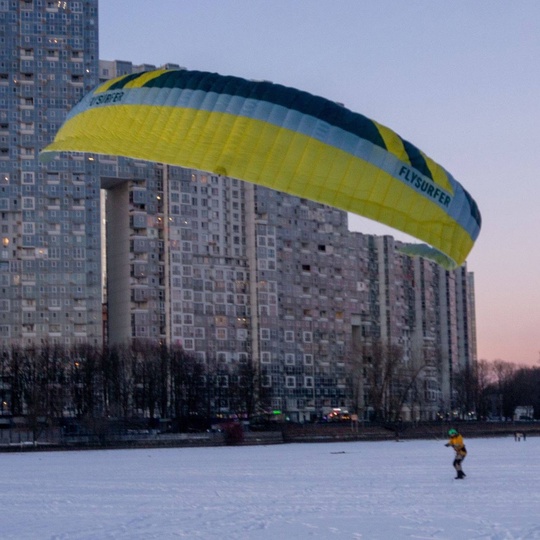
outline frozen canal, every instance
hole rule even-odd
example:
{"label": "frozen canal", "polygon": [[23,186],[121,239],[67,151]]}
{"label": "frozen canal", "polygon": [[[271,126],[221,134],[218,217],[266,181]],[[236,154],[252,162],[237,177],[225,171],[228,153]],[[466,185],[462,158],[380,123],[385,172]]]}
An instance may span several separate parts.
{"label": "frozen canal", "polygon": [[270,446],[53,452],[0,454],[0,536],[1,540],[48,539],[252,539],[429,539],[540,539],[540,437],[517,442],[509,438],[466,439],[469,455],[464,463],[467,480],[454,481],[453,450],[444,447],[445,440],[295,444]]}

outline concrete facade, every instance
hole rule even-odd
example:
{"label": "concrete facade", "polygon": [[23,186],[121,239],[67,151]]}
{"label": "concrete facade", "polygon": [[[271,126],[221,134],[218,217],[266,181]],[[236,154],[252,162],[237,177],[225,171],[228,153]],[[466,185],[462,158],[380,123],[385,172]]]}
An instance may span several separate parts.
{"label": "concrete facade", "polygon": [[474,282],[466,267],[448,273],[433,263],[400,255],[398,242],[389,236],[378,237],[349,232],[346,212],[229,178],[193,170],[114,157],[70,154],[45,165],[38,161],[39,150],[51,140],[73,103],[100,80],[155,67],[114,61],[98,61],[97,0],[64,3],[18,0],[14,11],[10,2],[0,2],[0,23],[7,38],[0,55],[0,184],[1,248],[0,346],[40,344],[44,342],[101,344],[103,338],[101,300],[105,298],[108,342],[115,345],[141,339],[177,345],[209,365],[219,366],[226,386],[233,366],[253,364],[260,380],[260,400],[268,410],[281,410],[294,420],[306,421],[334,408],[354,410],[367,419],[373,412],[375,349],[380,344],[400,350],[396,374],[381,399],[382,406],[407,387],[407,378],[414,374],[414,390],[399,409],[408,419],[429,419],[452,408],[454,373],[475,363]]}
{"label": "concrete facade", "polygon": [[[417,373],[415,404],[403,406],[406,419],[435,419],[439,412],[451,410],[454,374],[475,359],[471,278],[465,267],[449,273],[427,260],[410,258],[399,253],[399,243],[389,236],[378,237],[349,232],[346,212],[229,178],[170,166],[138,163],[107,157],[115,162],[109,172],[119,169],[123,178],[101,178],[107,194],[107,245],[109,336],[112,344],[138,339],[149,339],[179,345],[206,363],[219,365],[225,379],[234,366],[248,362],[255,364],[261,384],[260,396],[267,409],[281,410],[296,421],[308,420],[331,408],[360,409],[367,419],[372,412],[367,404],[371,385],[363,359],[377,342],[398,347],[408,376]],[[355,387],[350,378],[355,371],[362,374]],[[406,383],[400,379],[389,392],[396,391]]]}
{"label": "concrete facade", "polygon": [[98,33],[97,0],[66,2],[19,0],[0,2],[0,25],[2,40],[0,51],[0,217],[1,221],[0,272],[0,346],[29,345],[47,342],[68,345],[86,342],[102,344],[99,215],[99,177],[95,161],[88,156],[76,155],[54,159],[49,165],[39,162],[39,152],[53,137],[72,105],[98,82]]}

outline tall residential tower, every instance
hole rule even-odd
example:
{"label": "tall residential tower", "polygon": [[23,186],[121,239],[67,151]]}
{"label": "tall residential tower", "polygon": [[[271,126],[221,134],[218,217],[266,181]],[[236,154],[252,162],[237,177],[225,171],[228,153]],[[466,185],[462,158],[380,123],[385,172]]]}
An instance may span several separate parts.
{"label": "tall residential tower", "polygon": [[57,158],[46,164],[39,162],[39,152],[53,137],[70,109],[98,80],[98,0],[63,1],[43,0],[1,0],[0,7],[0,171],[0,345],[29,345],[47,342],[68,345],[85,342],[100,344],[102,340],[99,205],[99,178],[96,161],[90,156],[72,155]]}
{"label": "tall residential tower", "polygon": [[[116,61],[98,62],[98,1],[0,0],[0,187],[0,346],[102,344],[102,298],[107,306],[107,339],[112,345],[144,340],[179,346],[205,364],[218,367],[224,387],[243,364],[256,368],[261,400],[267,408],[284,410],[294,420],[309,420],[327,408],[353,406],[369,417],[369,398],[376,385],[374,348],[380,343],[400,349],[400,373],[422,373],[415,382],[415,394],[402,409],[411,418],[430,418],[452,406],[454,374],[475,361],[474,286],[465,266],[451,273],[428,261],[403,256],[395,239],[348,232],[346,212],[227,177],[171,166],[115,157],[73,153],[57,157],[48,163],[39,162],[39,151],[50,141],[75,102],[101,80],[154,67]],[[405,380],[396,378],[388,391],[399,392]],[[226,413],[228,405],[225,401],[218,406]]]}

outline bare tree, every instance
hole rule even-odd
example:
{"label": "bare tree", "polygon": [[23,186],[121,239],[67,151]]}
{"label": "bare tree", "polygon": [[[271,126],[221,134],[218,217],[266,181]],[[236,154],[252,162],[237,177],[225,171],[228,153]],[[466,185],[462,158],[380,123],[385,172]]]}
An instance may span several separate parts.
{"label": "bare tree", "polygon": [[474,367],[474,376],[476,387],[475,391],[476,393],[476,411],[478,419],[485,419],[488,415],[489,408],[488,391],[493,379],[491,364],[485,360],[479,360]]}
{"label": "bare tree", "polygon": [[229,402],[231,411],[235,412],[239,416],[244,415],[250,418],[254,413],[256,409],[257,381],[257,374],[251,362],[245,362],[236,365],[229,376],[229,386],[228,390]]}
{"label": "bare tree", "polygon": [[110,417],[128,419],[133,415],[133,398],[135,381],[134,368],[134,356],[131,346],[125,345],[116,345],[103,351],[101,363],[102,369],[103,398],[104,404],[104,414]]}
{"label": "bare tree", "polygon": [[171,408],[179,430],[187,430],[192,423],[198,424],[208,420],[211,414],[206,384],[206,376],[203,365],[193,356],[188,354],[181,348],[171,348],[170,353],[170,366]]}
{"label": "bare tree", "polygon": [[136,391],[135,398],[137,407],[141,412],[143,417],[155,418],[161,396],[160,388],[163,374],[161,372],[161,357],[159,345],[148,341],[135,341],[132,347],[136,360],[136,369],[135,373],[136,377]]}
{"label": "bare tree", "polygon": [[101,363],[102,358],[100,350],[95,346],[88,344],[82,344],[74,347],[71,352],[71,360],[70,364],[71,378],[71,391],[76,413],[79,417],[85,416],[89,417],[102,415],[104,407],[102,389],[103,389]]}
{"label": "bare tree", "polygon": [[2,393],[3,397],[2,404],[4,408],[4,412],[8,412],[12,415],[15,416],[24,414],[24,398],[23,375],[23,350],[17,346],[12,346],[11,348],[2,350]]}
{"label": "bare tree", "polygon": [[0,351],[0,415],[2,415],[10,413],[10,405],[11,399],[10,384],[11,380],[10,371],[10,358],[9,351],[3,347]]}
{"label": "bare tree", "polygon": [[540,394],[539,390],[540,374],[540,369],[523,366],[518,366],[510,381],[505,384],[504,395],[504,403],[507,411],[514,415],[517,407],[522,406],[533,407],[533,411],[539,411]]}
{"label": "bare tree", "polygon": [[360,394],[365,392],[367,405],[373,412],[372,419],[393,422],[401,420],[404,407],[408,406],[411,412],[411,420],[413,415],[413,410],[416,406],[419,411],[426,401],[422,375],[425,369],[431,365],[432,361],[427,351],[423,351],[416,357],[405,361],[402,347],[377,340],[369,344],[364,345],[361,358],[354,363],[351,375],[353,379],[352,385],[353,399],[357,403],[362,399]]}
{"label": "bare tree", "polygon": [[500,417],[513,417],[513,410],[511,404],[508,399],[505,399],[505,391],[513,378],[518,368],[516,364],[501,360],[495,360],[492,365],[494,377],[499,399],[499,409]]}
{"label": "bare tree", "polygon": [[352,412],[357,414],[359,418],[364,419],[365,407],[365,396],[364,396],[366,372],[364,366],[364,356],[359,347],[353,346],[346,358],[347,374],[347,386]]}
{"label": "bare tree", "polygon": [[25,407],[24,412],[33,435],[34,442],[36,442],[44,429],[49,424],[50,418],[50,414],[49,399],[50,395],[49,380],[50,375],[49,370],[49,361],[48,346],[40,350],[33,347],[27,347],[21,351],[22,360],[21,365],[20,376],[23,400]]}
{"label": "bare tree", "polygon": [[401,392],[401,377],[400,366],[402,359],[402,348],[392,345],[388,345],[378,340],[365,347],[363,356],[366,373],[366,384],[369,404],[373,410],[373,420],[394,421],[399,413],[396,409],[397,404],[402,401],[402,396],[395,393]]}
{"label": "bare tree", "polygon": [[461,370],[454,374],[453,383],[453,394],[455,407],[459,412],[459,417],[463,419],[467,417],[468,414],[476,410],[475,401],[477,383],[476,382],[476,374],[472,366],[464,366]]}

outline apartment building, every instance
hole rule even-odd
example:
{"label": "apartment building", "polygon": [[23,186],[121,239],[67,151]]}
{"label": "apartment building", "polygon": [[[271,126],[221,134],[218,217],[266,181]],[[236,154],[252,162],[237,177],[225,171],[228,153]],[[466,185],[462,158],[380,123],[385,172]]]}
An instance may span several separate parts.
{"label": "apartment building", "polygon": [[[430,418],[452,406],[454,373],[475,362],[474,283],[465,266],[451,273],[428,261],[403,256],[395,239],[348,232],[346,212],[219,175],[111,156],[68,154],[45,164],[38,161],[39,150],[51,140],[72,105],[100,80],[154,67],[133,65],[127,61],[98,61],[98,28],[97,1],[0,0],[0,25],[5,41],[0,53],[0,290],[0,345],[102,343],[102,298],[106,306],[108,343],[117,344],[143,339],[179,346],[203,362],[220,366],[223,386],[235,366],[249,363],[256,368],[265,407],[282,411],[295,421],[307,421],[332,408],[354,408],[368,419],[372,413],[369,396],[374,390],[374,350],[378,343],[399,347],[400,365],[417,374],[416,393],[402,408],[408,418]],[[395,380],[389,392],[404,386],[404,379]]]}
{"label": "apartment building", "polygon": [[102,338],[99,216],[99,176],[96,162],[89,156],[73,155],[57,158],[46,164],[39,162],[39,152],[53,137],[72,105],[98,82],[98,33],[97,0],[61,2],[49,0],[3,0],[0,4],[0,119],[0,346],[41,344],[45,342],[69,345],[86,342],[101,344]]}
{"label": "apartment building", "polygon": [[366,310],[367,285],[362,271],[367,259],[360,246],[366,237],[349,233],[346,213],[278,192],[225,177],[173,167],[141,164],[141,169],[129,179],[106,178],[107,268],[107,296],[110,343],[122,343],[135,339],[151,339],[179,345],[202,361],[232,366],[252,361],[259,371],[262,390],[268,397],[267,406],[285,411],[295,419],[306,420],[317,414],[321,407],[348,406],[346,362],[351,355],[351,324],[354,317],[369,320]]}
{"label": "apartment building", "polygon": [[[248,361],[256,365],[267,407],[284,411],[294,420],[309,420],[327,408],[359,408],[351,397],[351,365],[363,372],[362,358],[375,342],[391,343],[401,350],[401,362],[410,367],[409,373],[419,373],[416,411],[404,409],[406,417],[433,418],[452,403],[452,376],[472,354],[473,344],[464,342],[475,313],[467,303],[471,292],[466,267],[448,273],[430,261],[409,258],[399,252],[399,243],[389,236],[378,237],[349,232],[345,212],[282,193],[213,174],[162,165],[129,162],[101,156],[101,163],[108,158],[122,168],[122,178],[102,177],[107,194],[107,280],[110,342],[120,343],[134,339],[152,339],[180,345],[202,361],[219,364],[223,371]],[[371,382],[364,380],[360,401],[365,401]],[[456,282],[461,275],[459,291],[466,310],[460,307]]]}

